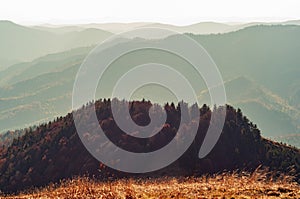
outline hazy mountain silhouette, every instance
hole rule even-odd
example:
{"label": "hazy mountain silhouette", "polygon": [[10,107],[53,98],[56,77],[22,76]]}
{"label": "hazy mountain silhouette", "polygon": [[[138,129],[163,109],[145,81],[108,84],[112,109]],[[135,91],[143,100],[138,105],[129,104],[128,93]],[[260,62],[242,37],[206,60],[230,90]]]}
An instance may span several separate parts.
{"label": "hazy mountain silhouette", "polygon": [[[300,113],[299,109],[294,108],[288,104],[288,100],[286,100],[275,94],[261,85],[247,78],[242,76],[226,81],[225,84],[226,93],[228,102],[234,106],[239,107],[246,113],[249,118],[257,124],[260,129],[263,129],[263,135],[268,137],[279,136],[286,134],[292,133],[299,132],[299,119]],[[207,90],[205,90],[200,93],[199,98],[201,102],[210,103],[210,97]]]}
{"label": "hazy mountain silhouette", "polygon": [[122,23],[96,23],[86,24],[68,25],[62,26],[64,25],[56,25],[46,24],[39,26],[34,26],[34,28],[60,34],[73,31],[79,31],[88,28],[95,28],[105,30],[114,33],[121,33],[125,31],[129,31],[135,29],[149,27],[155,27],[159,28],[172,30],[176,32],[182,33],[205,34],[221,34],[240,30],[247,27],[261,25],[300,25],[299,21],[295,20],[294,21],[276,22],[259,22],[241,23],[243,22],[237,23],[227,23],[207,22],[203,22],[187,25],[175,25],[160,23],[144,22]]}
{"label": "hazy mountain silhouette", "polygon": [[0,21],[0,31],[1,35],[0,40],[1,45],[0,48],[0,70],[10,65],[23,61],[30,61],[41,56],[46,55],[50,53],[58,52],[68,50],[73,48],[89,46],[94,45],[102,41],[106,38],[112,34],[108,32],[98,29],[86,29],[79,31],[68,32],[64,34],[57,34],[50,32],[45,31],[19,25],[9,21]]}
{"label": "hazy mountain silhouette", "polygon": [[[257,124],[265,136],[281,136],[299,133],[299,109],[300,92],[299,69],[300,61],[297,54],[300,50],[300,42],[298,38],[300,31],[300,27],[293,25],[281,25],[269,26],[253,26],[234,32],[216,35],[200,35],[188,34],[194,39],[204,46],[217,64],[226,83],[230,104],[243,108],[244,112]],[[71,99],[72,85],[76,72],[82,61],[91,48],[80,48],[43,57],[29,63],[23,63],[12,66],[5,70],[0,72],[0,111],[1,115],[0,122],[3,131],[18,128],[22,128],[27,125],[49,120],[55,116],[65,114],[71,109]],[[172,65],[188,78],[194,80],[199,79],[192,71],[188,70],[188,65],[180,59],[165,55],[159,57],[157,61]],[[107,90],[113,85],[114,81],[126,68],[116,65],[107,79]],[[166,94],[155,94],[155,90],[146,89],[143,95],[150,99],[154,96],[159,97],[158,101],[170,100]],[[201,96],[201,91],[205,92],[205,84],[200,79],[195,86]],[[134,60],[140,62],[151,60],[151,55],[147,58],[140,56]],[[96,97],[109,97],[108,92],[105,90]],[[150,42],[141,40],[129,40],[128,45],[132,42]],[[176,34],[166,39],[176,41]]]}

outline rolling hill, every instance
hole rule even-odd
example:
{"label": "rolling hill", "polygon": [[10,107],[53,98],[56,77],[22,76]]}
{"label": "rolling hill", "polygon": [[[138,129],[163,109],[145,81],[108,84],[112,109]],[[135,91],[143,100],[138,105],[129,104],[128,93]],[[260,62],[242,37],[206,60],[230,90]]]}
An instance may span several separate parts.
{"label": "rolling hill", "polygon": [[0,35],[1,33],[0,42],[1,43],[0,50],[0,70],[2,70],[13,64],[26,61],[31,61],[39,57],[52,53],[64,51],[74,48],[91,46],[97,44],[113,34],[99,29],[86,29],[79,31],[68,32],[64,34],[57,34],[50,32],[45,31],[19,25],[9,21],[0,21]]}
{"label": "rolling hill", "polygon": [[[259,127],[262,131],[264,136],[282,136],[290,134],[300,133],[299,128],[299,107],[300,91],[299,70],[300,61],[297,54],[300,50],[300,43],[298,37],[300,33],[300,27],[293,25],[260,26],[248,27],[237,31],[224,34],[212,35],[201,35],[187,34],[204,46],[216,63],[226,83],[226,88],[229,98],[228,103],[241,108]],[[31,62],[14,65],[0,72],[0,93],[1,131],[16,129],[46,121],[60,115],[65,114],[70,110],[72,85],[77,69],[92,47],[86,47],[49,55],[42,57]],[[105,89],[98,93],[97,98],[109,97],[108,92],[114,82],[133,62],[138,63],[145,61],[153,61],[153,57],[158,57],[156,61],[171,65],[177,69],[189,79],[195,80],[199,79],[195,87],[198,92],[199,96],[205,92],[205,85],[201,77],[197,76],[192,70],[188,70],[189,65],[181,59],[159,52],[149,52],[149,56],[143,56],[131,53],[120,62],[115,64],[109,72]],[[166,94],[156,93],[155,88],[146,90],[135,97],[139,99],[144,95],[149,98],[158,96],[157,102],[162,102],[166,99],[173,100]],[[121,45],[130,45],[135,42],[150,42],[142,40],[130,40]],[[165,39],[176,42],[176,35]],[[119,43],[112,48],[118,48]],[[17,123],[11,121],[18,121]]]}
{"label": "rolling hill", "polygon": [[[263,135],[267,137],[279,136],[295,132],[299,132],[299,119],[300,114],[299,110],[289,105],[288,100],[285,100],[259,84],[243,76],[234,78],[225,82],[225,86],[228,103],[229,103],[236,107],[240,107],[247,115],[250,119],[256,123],[260,129],[263,129]],[[210,99],[207,90],[203,90],[199,96],[200,101],[204,103],[209,103]]]}
{"label": "rolling hill", "polygon": [[39,26],[32,26],[39,30],[43,30],[54,33],[61,34],[74,31],[79,31],[90,28],[94,28],[108,31],[116,34],[135,29],[147,27],[155,27],[159,28],[172,30],[179,33],[189,33],[205,35],[210,34],[222,34],[240,30],[251,26],[264,25],[300,25],[299,21],[295,20],[296,21],[272,22],[262,22],[240,23],[227,23],[207,22],[203,22],[187,25],[181,25],[183,26],[169,24],[146,22],[120,23],[94,23],[88,24],[66,25],[56,25],[46,24]]}
{"label": "rolling hill", "polygon": [[3,86],[0,89],[0,110],[1,114],[0,125],[2,130],[7,129],[7,130],[26,127],[45,121],[50,120],[57,116],[64,114],[71,110],[71,94],[75,77],[79,67],[84,58],[91,48],[78,48],[66,52],[49,55],[38,59],[32,62],[14,65],[3,71],[0,74],[3,78],[1,82]]}
{"label": "rolling hill", "polygon": [[[0,151],[0,186],[2,192],[16,192],[34,186],[41,186],[74,176],[85,174],[103,180],[111,178],[117,179],[127,177],[152,177],[192,175],[196,176],[208,173],[215,173],[225,170],[234,170],[238,169],[252,171],[261,165],[279,173],[293,175],[298,182],[300,178],[300,153],[299,149],[279,144],[261,137],[259,129],[242,114],[240,110],[236,110],[230,106],[226,106],[226,118],[224,127],[220,138],[213,150],[204,159],[198,159],[198,152],[210,122],[214,124],[214,120],[210,121],[211,111],[205,104],[199,110],[197,106],[188,107],[183,101],[179,106],[166,104],[163,108],[167,113],[166,123],[157,134],[149,138],[143,139],[130,136],[117,127],[110,111],[111,101],[106,99],[87,104],[80,109],[63,117],[58,118],[54,121],[40,125],[34,129],[29,129],[22,137],[15,139],[10,147],[3,147]],[[159,149],[173,139],[179,127],[181,111],[187,111],[190,119],[182,121],[185,125],[182,139],[187,138],[196,118],[192,115],[194,111],[200,111],[202,115],[197,134],[193,143],[179,159],[167,167],[154,172],[142,174],[131,174],[117,171],[103,165],[91,156],[84,147],[75,129],[73,117],[79,118],[79,124],[83,124],[88,121],[94,106],[96,111],[99,122],[89,124],[83,139],[90,140],[91,144],[97,143],[97,151],[101,154],[101,136],[95,132],[99,124],[112,143],[124,149],[140,153],[144,153]],[[148,111],[152,105],[150,101],[134,101],[129,104],[131,108],[130,114],[135,122],[139,124],[147,124],[149,120]],[[159,117],[161,108],[156,110],[153,114]],[[112,162],[116,161],[111,150],[110,154]],[[120,107],[123,102],[113,99]],[[288,168],[294,167],[294,173]]]}

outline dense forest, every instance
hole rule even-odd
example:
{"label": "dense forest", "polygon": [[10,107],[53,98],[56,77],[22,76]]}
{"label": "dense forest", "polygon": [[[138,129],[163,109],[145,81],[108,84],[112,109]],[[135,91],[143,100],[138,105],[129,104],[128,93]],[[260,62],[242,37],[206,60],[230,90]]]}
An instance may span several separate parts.
{"label": "dense forest", "polygon": [[[300,181],[300,149],[280,144],[261,137],[259,129],[243,115],[240,109],[236,110],[232,106],[226,105],[226,119],[221,136],[213,150],[203,159],[198,159],[198,153],[209,125],[212,112],[225,107],[214,107],[212,111],[206,104],[199,108],[196,104],[190,106],[184,102],[167,104],[162,107],[145,100],[127,102],[114,99],[103,99],[95,102],[91,102],[79,109],[65,116],[33,128],[26,129],[24,135],[12,141],[11,145],[3,145],[0,150],[0,189],[4,192],[14,192],[35,186],[43,186],[50,183],[80,175],[89,175],[101,180],[131,177],[179,176],[197,176],[208,173],[220,172],[226,170],[254,170],[260,166],[266,167],[273,171],[293,175],[298,182]],[[98,124],[89,124],[90,128],[86,133],[86,139],[92,139],[95,143],[100,138],[92,132],[99,124],[109,139],[118,146],[129,151],[138,152],[147,152],[159,149],[169,143],[175,137],[180,122],[185,122],[184,131],[188,137],[189,130],[195,122],[199,122],[197,134],[192,144],[181,157],[166,168],[154,172],[143,174],[131,174],[117,171],[107,167],[96,159],[86,150],[77,134],[73,118],[75,112],[81,122],[88,122],[94,107],[98,118]],[[111,104],[113,100],[121,105],[125,103],[129,104],[130,115],[134,122],[140,125],[146,125],[150,122],[149,111],[150,107],[156,106],[158,111],[164,109],[167,114],[166,122],[157,134],[149,138],[136,138],[125,133],[117,126],[112,115]],[[180,121],[180,115],[183,110],[188,114],[190,121]],[[201,116],[199,121],[194,120],[195,111],[199,111]]]}

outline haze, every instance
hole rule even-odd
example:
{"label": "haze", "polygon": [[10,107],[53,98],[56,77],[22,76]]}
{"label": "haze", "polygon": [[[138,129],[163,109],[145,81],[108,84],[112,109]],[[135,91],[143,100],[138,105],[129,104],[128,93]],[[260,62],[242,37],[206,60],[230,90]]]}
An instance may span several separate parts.
{"label": "haze", "polygon": [[1,2],[0,11],[0,20],[10,20],[19,23],[29,25],[46,24],[44,23],[57,24],[101,23],[120,22],[134,22],[138,21],[149,22],[156,22],[180,25],[186,25],[203,21],[230,22],[269,21],[282,21],[300,18],[300,14],[299,9],[300,5],[300,1],[294,0],[279,1],[269,0],[262,1],[256,0],[246,1],[232,0],[222,1],[212,0],[206,1],[188,0],[184,1],[174,0],[167,0],[163,1],[157,0],[148,1],[132,0],[125,1],[119,0],[100,1],[94,0],[79,1],[64,0],[66,1],[52,0],[39,1],[37,0],[31,0],[23,1],[12,0]]}

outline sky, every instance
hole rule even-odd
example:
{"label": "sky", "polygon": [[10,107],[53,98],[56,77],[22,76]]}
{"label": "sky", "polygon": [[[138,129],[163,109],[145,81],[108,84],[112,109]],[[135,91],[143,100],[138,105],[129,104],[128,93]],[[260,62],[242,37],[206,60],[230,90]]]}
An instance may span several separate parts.
{"label": "sky", "polygon": [[173,24],[178,25],[186,25],[204,21],[227,22],[273,21],[282,21],[300,19],[300,0],[204,0],[147,0],[80,0],[0,0],[0,20],[10,20],[17,23],[24,24],[33,25],[49,23],[50,24],[73,24],[92,23],[129,22],[156,22]]}

